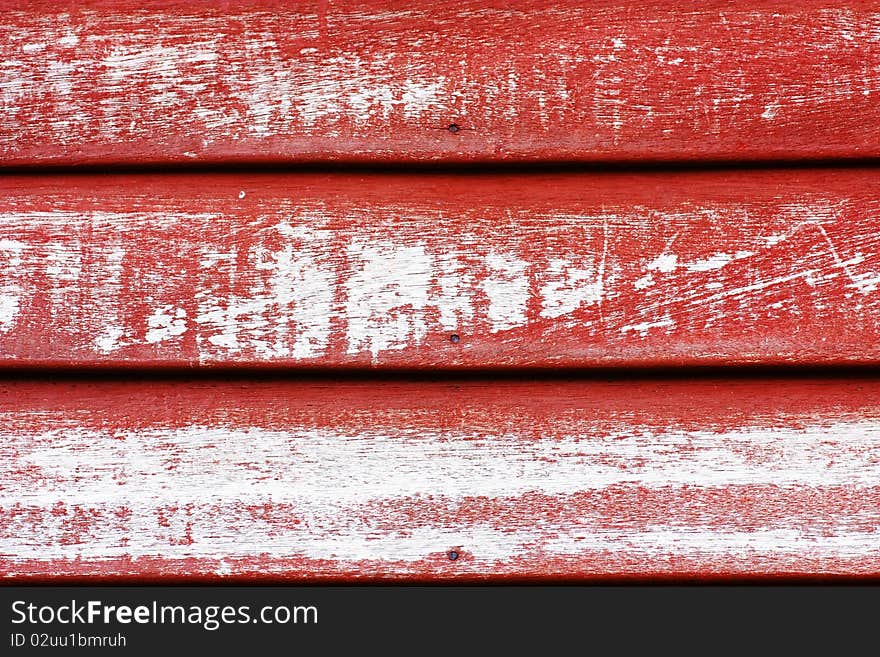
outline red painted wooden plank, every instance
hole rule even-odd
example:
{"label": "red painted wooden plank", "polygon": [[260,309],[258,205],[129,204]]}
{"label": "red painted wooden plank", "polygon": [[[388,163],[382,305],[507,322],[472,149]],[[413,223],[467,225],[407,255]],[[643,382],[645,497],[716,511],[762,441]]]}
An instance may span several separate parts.
{"label": "red painted wooden plank", "polygon": [[7,381],[0,388],[0,573],[10,579],[125,577],[144,579],[214,577],[433,579],[530,577],[880,575],[880,379],[830,380],[565,382],[504,381],[460,382],[92,382]]}
{"label": "red painted wooden plank", "polygon": [[115,0],[31,2],[2,1],[0,8],[0,165],[100,163],[373,160],[653,160],[877,157],[880,153],[880,3],[867,1],[797,1],[655,2],[591,1],[420,0],[398,9],[381,0],[220,3]]}
{"label": "red painted wooden plank", "polygon": [[872,169],[610,175],[442,176],[246,175],[7,177],[0,180],[0,350],[3,366],[155,366],[225,365],[425,367],[634,366],[751,363],[877,363],[880,356],[880,232],[880,181]]}

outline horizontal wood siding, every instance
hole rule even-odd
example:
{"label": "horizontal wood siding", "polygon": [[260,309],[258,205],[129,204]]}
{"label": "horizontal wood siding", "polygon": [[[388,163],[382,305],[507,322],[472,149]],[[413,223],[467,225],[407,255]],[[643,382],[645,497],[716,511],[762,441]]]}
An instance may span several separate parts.
{"label": "horizontal wood siding", "polygon": [[0,0],[0,583],[266,581],[538,581],[880,578],[880,176],[880,1],[801,1],[446,0],[384,1]]}
{"label": "horizontal wood siding", "polygon": [[880,384],[875,380],[651,381],[305,382],[6,382],[0,386],[0,572],[14,581],[48,578],[366,578],[380,579],[783,576],[787,575],[880,575]]}
{"label": "horizontal wood siding", "polygon": [[0,10],[0,165],[330,161],[597,161],[787,159],[880,156],[880,2],[829,2],[689,2],[559,1],[421,0],[400,6],[382,0],[230,3],[167,1],[21,2],[2,0]]}
{"label": "horizontal wood siding", "polygon": [[872,169],[605,175],[594,174],[499,176],[242,175],[5,177],[0,182],[0,358],[5,366],[187,366],[191,365],[439,368],[856,363],[877,362],[880,351],[880,231],[880,180]]}

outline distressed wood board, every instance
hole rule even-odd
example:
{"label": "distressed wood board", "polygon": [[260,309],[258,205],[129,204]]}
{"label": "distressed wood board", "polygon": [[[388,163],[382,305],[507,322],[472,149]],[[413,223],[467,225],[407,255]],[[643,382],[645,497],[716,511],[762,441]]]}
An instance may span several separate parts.
{"label": "distressed wood board", "polygon": [[805,169],[661,174],[455,175],[244,175],[16,176],[0,178],[0,362],[6,367],[180,367],[195,366],[437,368],[474,368],[876,363],[880,354],[880,231],[880,180],[872,169]]}
{"label": "distressed wood board", "polygon": [[0,571],[7,582],[82,580],[305,579],[376,580],[663,578],[878,576],[880,566],[880,381],[873,379],[786,380],[573,381],[278,381],[7,381],[0,385]]}
{"label": "distressed wood board", "polygon": [[420,0],[398,8],[380,0],[217,3],[118,0],[30,2],[0,1],[0,166],[103,164],[358,161],[413,161],[562,160],[569,161],[722,160],[878,157],[880,148],[880,2],[759,1],[667,2],[580,1]]}

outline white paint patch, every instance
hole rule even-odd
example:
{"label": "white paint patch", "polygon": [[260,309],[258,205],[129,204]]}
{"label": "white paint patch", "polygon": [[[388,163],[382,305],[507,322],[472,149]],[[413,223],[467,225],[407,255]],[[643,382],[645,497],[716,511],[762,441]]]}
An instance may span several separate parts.
{"label": "white paint patch", "polygon": [[435,255],[436,287],[440,289],[435,301],[439,312],[439,321],[445,331],[460,330],[468,325],[474,318],[474,292],[476,288],[476,280],[473,272],[466,267],[460,253],[453,252]]}
{"label": "white paint patch", "polygon": [[62,37],[57,40],[58,45],[65,47],[72,47],[78,45],[80,40],[78,36],[72,32]]}
{"label": "white paint patch", "polygon": [[19,293],[0,292],[0,332],[7,332],[12,328],[15,319],[20,309],[19,302]]}
{"label": "white paint patch", "polygon": [[[297,225],[284,221],[273,227],[274,232],[285,239],[281,248],[271,249],[258,243],[248,255],[247,269],[239,272],[236,252],[223,253],[204,251],[201,256],[201,265],[204,273],[202,288],[198,294],[199,313],[195,319],[202,358],[224,358],[227,354],[245,351],[263,359],[294,358],[314,358],[323,354],[329,341],[335,280],[330,244],[331,232],[317,227],[321,222],[320,217],[302,217]],[[231,285],[239,276],[248,282],[249,294],[218,291]]]}
{"label": "white paint patch", "polygon": [[493,333],[527,324],[527,309],[530,283],[527,274],[529,263],[514,256],[493,251],[484,259],[489,275],[480,283],[480,287],[487,297],[489,302],[487,314]]}
{"label": "white paint patch", "polygon": [[446,102],[445,96],[447,87],[446,79],[441,76],[435,81],[407,81],[404,85],[400,97],[405,117],[409,119],[416,119],[426,112],[430,111]]}
{"label": "white paint patch", "polygon": [[148,329],[146,333],[145,339],[147,343],[158,343],[180,335],[184,334],[186,330],[186,309],[178,308],[168,305],[154,311],[147,320]]}
{"label": "white paint patch", "polygon": [[656,258],[647,265],[647,269],[650,271],[658,271],[662,273],[670,273],[674,271],[677,265],[678,258],[677,255],[665,253]]}
{"label": "white paint patch", "polygon": [[[208,342],[214,346],[224,348],[230,351],[238,351],[241,347],[238,341],[236,333],[226,332],[215,335],[212,335],[207,338]],[[204,322],[209,316],[207,313],[199,316],[197,321]]]}
{"label": "white paint patch", "polygon": [[737,260],[746,258],[756,255],[753,251],[742,250],[732,254],[721,252],[714,254],[708,258],[683,265],[688,272],[702,272],[720,269]]}
{"label": "white paint patch", "polygon": [[94,346],[97,351],[102,353],[107,354],[119,348],[121,340],[125,336],[125,331],[124,327],[117,325],[109,325],[103,331],[94,341]]}
{"label": "white paint patch", "polygon": [[650,273],[636,280],[634,284],[634,288],[640,290],[645,289],[654,285],[656,285],[652,275]]}
{"label": "white paint patch", "polygon": [[24,292],[21,281],[23,254],[28,246],[21,241],[5,238],[0,240],[0,333],[5,333],[11,330],[20,311],[20,302]]}
{"label": "white paint patch", "polygon": [[348,354],[369,351],[374,359],[384,350],[401,349],[424,340],[427,330],[424,312],[429,303],[429,291],[432,281],[433,261],[422,245],[401,247],[390,241],[379,241],[368,243],[355,242],[349,246],[347,253],[352,269],[345,283],[347,295],[345,314],[347,321]]}
{"label": "white paint patch", "polygon": [[575,311],[584,306],[589,306],[599,303],[603,296],[603,284],[596,266],[576,267],[564,259],[551,259],[546,270],[546,281],[541,288],[540,292],[542,303],[541,316],[547,318],[556,318]]}
{"label": "white paint patch", "polygon": [[[765,525],[737,528],[735,514],[728,525],[686,517],[623,521],[610,528],[600,509],[573,524],[563,519],[512,518],[502,523],[491,516],[449,524],[429,517],[393,521],[395,505],[420,500],[450,506],[468,499],[512,500],[524,495],[563,495],[622,486],[689,493],[732,486],[767,485],[778,489],[846,487],[854,497],[880,480],[880,424],[876,419],[846,420],[797,427],[745,427],[721,430],[650,430],[623,422],[610,431],[598,433],[590,418],[566,418],[557,423],[561,438],[524,441],[517,433],[472,434],[464,430],[337,431],[303,426],[280,430],[220,425],[101,430],[72,427],[67,413],[48,419],[60,426],[34,432],[32,417],[0,428],[0,508],[39,509],[43,512],[10,514],[0,540],[0,553],[13,561],[129,557],[232,559],[246,557],[329,559],[335,563],[368,560],[415,562],[454,546],[463,546],[485,567],[522,555],[535,546],[550,555],[572,555],[603,549],[646,555],[838,556],[880,556],[880,538],[874,517],[843,511],[826,512],[828,522],[805,526],[801,520],[774,519]],[[271,509],[290,504],[296,522],[275,522],[248,509]],[[72,506],[92,511],[89,523],[71,534],[69,515]],[[20,486],[21,472],[39,473],[41,486]]]}
{"label": "white paint patch", "polygon": [[788,239],[791,236],[787,234],[777,234],[775,235],[766,236],[761,238],[765,243],[766,247],[772,247]]}
{"label": "white paint patch", "polygon": [[728,264],[734,259],[732,255],[725,253],[717,253],[709,258],[684,265],[688,272],[699,272],[715,270],[722,268]]}
{"label": "white paint patch", "polygon": [[95,291],[95,304],[101,306],[101,312],[95,314],[95,318],[102,321],[97,335],[93,341],[94,348],[100,353],[109,354],[122,346],[122,340],[126,335],[126,329],[120,318],[121,282],[123,267],[122,263],[126,253],[125,249],[120,246],[111,246],[96,254],[102,262],[93,272],[99,279],[93,283]]}
{"label": "white paint patch", "polygon": [[270,283],[270,299],[287,311],[275,320],[277,325],[277,336],[274,348],[275,355],[289,355],[285,346],[288,333],[293,333],[293,344],[289,353],[295,359],[317,358],[324,353],[329,342],[333,315],[333,299],[335,291],[335,277],[330,264],[326,262],[329,257],[332,235],[329,231],[300,226],[295,228],[284,221],[275,227],[281,234],[290,237],[292,242],[274,256],[273,274]]}
{"label": "white paint patch", "polygon": [[22,265],[22,254],[28,248],[25,243],[18,240],[5,238],[0,240],[0,252],[5,253],[6,262],[5,266],[8,270]]}

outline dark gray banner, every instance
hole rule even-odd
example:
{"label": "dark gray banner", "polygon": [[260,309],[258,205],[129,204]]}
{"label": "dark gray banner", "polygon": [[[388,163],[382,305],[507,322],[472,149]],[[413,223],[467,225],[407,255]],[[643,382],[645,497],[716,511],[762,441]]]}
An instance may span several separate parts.
{"label": "dark gray banner", "polygon": [[824,643],[838,655],[848,643],[857,646],[875,634],[880,588],[864,586],[594,586],[471,586],[439,587],[382,586],[148,587],[0,587],[4,631],[0,655],[31,653],[57,654],[75,650],[102,653],[151,654],[220,651],[224,654],[258,649],[287,654],[324,654],[368,650],[368,654],[430,654],[467,655],[477,650],[526,652],[541,654],[602,654],[645,650],[656,653],[693,647],[708,654],[733,645],[791,650],[800,645],[814,649]]}

